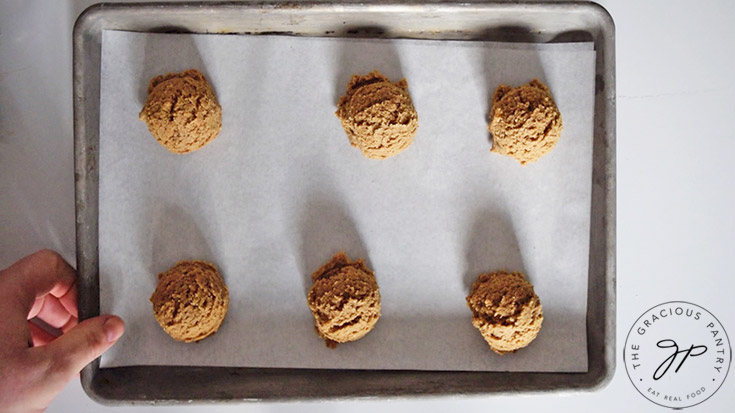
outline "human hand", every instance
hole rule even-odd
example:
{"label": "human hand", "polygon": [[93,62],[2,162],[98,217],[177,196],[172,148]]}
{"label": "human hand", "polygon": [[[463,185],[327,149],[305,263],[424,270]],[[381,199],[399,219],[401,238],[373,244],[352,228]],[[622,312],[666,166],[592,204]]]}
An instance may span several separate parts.
{"label": "human hand", "polygon": [[[71,379],[75,378],[81,369],[111,347],[124,332],[124,323],[116,316],[104,315],[77,322],[77,303],[76,272],[58,253],[46,249],[23,258],[8,268],[0,271],[0,313],[3,318],[0,328],[0,411],[43,411],[60,392]],[[28,320],[35,317],[62,331],[61,337],[55,337]]]}

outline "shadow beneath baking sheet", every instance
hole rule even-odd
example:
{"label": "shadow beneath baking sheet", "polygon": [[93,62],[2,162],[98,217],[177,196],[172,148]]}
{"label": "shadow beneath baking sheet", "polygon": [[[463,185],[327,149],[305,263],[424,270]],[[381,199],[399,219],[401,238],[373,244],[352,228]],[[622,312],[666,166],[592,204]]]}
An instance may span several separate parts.
{"label": "shadow beneath baking sheet", "polygon": [[329,260],[336,252],[344,251],[351,260],[364,259],[367,265],[371,267],[368,255],[362,239],[346,207],[342,204],[337,195],[318,193],[310,196],[305,202],[298,226],[300,232],[301,256],[300,268],[303,278],[304,292],[306,296],[312,284],[311,274]]}
{"label": "shadow beneath baking sheet", "polygon": [[339,35],[353,40],[343,42],[339,47],[339,54],[335,63],[337,70],[335,81],[334,98],[335,107],[346,91],[347,85],[353,75],[364,75],[377,70],[394,82],[403,79],[403,73],[399,55],[392,40],[381,38],[385,36],[386,30],[378,26],[358,26],[340,29]]}
{"label": "shadow beneath baking sheet", "polygon": [[151,273],[154,277],[159,273],[165,271],[180,261],[185,260],[200,260],[217,263],[210,247],[207,242],[205,237],[200,228],[191,215],[178,205],[165,205],[153,212],[151,223],[153,231],[151,250]]}
{"label": "shadow beneath baking sheet", "polygon": [[471,222],[473,227],[468,230],[469,237],[466,242],[466,270],[464,276],[464,281],[468,294],[478,275],[499,270],[505,270],[511,272],[522,272],[527,279],[532,282],[526,272],[518,241],[509,215],[503,211],[486,209],[478,211]]}
{"label": "shadow beneath baking sheet", "polygon": [[[485,82],[484,88],[487,92],[486,103],[486,121],[489,126],[491,118],[492,99],[496,89],[502,84],[507,84],[515,88],[532,80],[532,78],[518,78],[512,73],[508,73],[508,67],[524,66],[524,70],[533,73],[535,77],[545,83],[546,82],[544,69],[537,54],[533,54],[534,58],[515,61],[499,60],[495,52],[495,47],[486,44],[483,50],[480,71]],[[523,43],[539,43],[539,34],[527,27],[521,26],[500,26],[485,30],[479,40],[486,42],[502,42],[507,44],[503,47],[509,47],[508,43],[519,43],[515,46],[524,51]],[[492,137],[488,132],[488,140],[492,144]]]}
{"label": "shadow beneath baking sheet", "polygon": [[[183,28],[174,26],[162,26],[148,31],[152,33],[163,33],[168,35],[155,37],[147,36],[144,41],[142,65],[139,77],[138,97],[141,109],[145,103],[148,95],[148,87],[151,79],[157,76],[172,72],[180,72],[190,69],[198,69],[211,84],[210,77],[193,37],[192,33]],[[166,55],[165,59],[152,56]],[[216,96],[217,94],[216,86],[212,85]]]}

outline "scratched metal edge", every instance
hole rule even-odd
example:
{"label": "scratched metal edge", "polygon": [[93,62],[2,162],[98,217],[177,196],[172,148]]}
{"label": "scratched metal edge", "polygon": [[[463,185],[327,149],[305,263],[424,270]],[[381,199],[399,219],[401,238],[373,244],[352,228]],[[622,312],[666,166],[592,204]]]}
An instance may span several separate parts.
{"label": "scratched metal edge", "polygon": [[[613,18],[599,4],[584,2],[531,2],[509,1],[483,2],[441,2],[432,0],[420,2],[325,2],[321,1],[289,2],[272,1],[123,4],[97,4],[85,10],[76,21],[73,37],[74,133],[77,261],[80,291],[79,300],[80,320],[99,315],[98,252],[98,174],[100,51],[102,30],[107,28],[123,30],[131,24],[130,19],[143,13],[155,21],[148,23],[148,31],[167,27],[166,20],[172,13],[186,14],[190,20],[203,14],[213,16],[235,10],[256,10],[273,13],[308,11],[315,15],[360,10],[384,13],[429,10],[439,13],[477,9],[487,13],[504,11],[582,13],[592,21],[586,31],[591,34],[597,51],[592,209],[587,323],[589,368],[587,373],[555,373],[297,369],[164,366],[139,366],[99,369],[99,358],[82,370],[81,380],[84,390],[96,402],[109,405],[132,404],[195,404],[268,400],[287,400],[391,398],[430,395],[467,394],[515,394],[596,391],[609,384],[615,369],[615,204],[615,39]],[[300,35],[295,30],[263,31],[257,33]],[[196,32],[240,33],[235,30],[201,30]],[[405,37],[431,38],[431,34],[411,33]],[[325,30],[324,34],[312,32],[304,35],[345,35]],[[594,228],[597,223],[602,229],[598,235]],[[384,37],[404,37],[389,33]]]}
{"label": "scratched metal edge", "polygon": [[[75,217],[77,278],[78,288],[78,313],[79,321],[99,315],[99,288],[98,277],[99,269],[97,244],[98,238],[98,174],[95,166],[98,159],[96,148],[99,141],[99,72],[101,29],[94,24],[95,6],[84,11],[76,20],[73,31],[73,112],[75,187]],[[83,389],[94,400],[100,403],[105,403],[110,401],[99,396],[91,385],[99,369],[99,358],[82,369],[80,377]]]}

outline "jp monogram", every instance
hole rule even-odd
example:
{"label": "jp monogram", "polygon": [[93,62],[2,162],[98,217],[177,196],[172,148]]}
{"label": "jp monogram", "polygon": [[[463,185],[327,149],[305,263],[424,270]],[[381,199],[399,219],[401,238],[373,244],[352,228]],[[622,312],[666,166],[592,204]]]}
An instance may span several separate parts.
{"label": "jp monogram", "polygon": [[659,405],[678,409],[693,406],[707,400],[720,388],[728,373],[732,355],[729,340],[724,328],[713,314],[696,304],[678,301],[661,304],[647,311],[637,319],[627,336],[623,356],[627,373],[633,385],[644,397]]}

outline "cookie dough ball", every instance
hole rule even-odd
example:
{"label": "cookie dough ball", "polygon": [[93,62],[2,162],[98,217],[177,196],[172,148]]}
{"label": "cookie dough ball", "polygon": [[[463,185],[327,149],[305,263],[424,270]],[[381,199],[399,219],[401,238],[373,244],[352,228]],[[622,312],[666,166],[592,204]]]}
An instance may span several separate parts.
{"label": "cookie dough ball", "polygon": [[541,327],[543,320],[543,313],[541,304],[531,284],[525,280],[521,273],[510,273],[501,271],[479,275],[472,287],[470,294],[466,299],[467,303],[473,314],[472,324],[478,329],[493,351],[501,355],[506,353],[513,352],[530,344],[536,337]]}
{"label": "cookie dough ball", "polygon": [[406,79],[392,83],[377,70],[365,76],[353,75],[347,87],[347,93],[339,101],[336,115],[340,120],[352,146],[359,148],[365,157],[373,159],[384,159],[399,153],[411,145],[418,127],[418,117],[409,94]]}
{"label": "cookie dough ball", "polygon": [[373,273],[364,263],[361,258],[351,263],[344,252],[339,252],[327,263],[311,275],[313,283],[308,294],[308,304],[313,314],[315,321],[315,326],[319,335],[324,338],[328,346],[333,348],[338,344],[358,340],[372,330],[380,317],[381,305],[381,299],[378,285]]}
{"label": "cookie dough ball", "polygon": [[178,73],[170,73],[153,78],[149,83],[147,100],[139,115],[139,119],[146,122],[150,132],[160,144],[173,153],[182,154],[198,150],[216,138],[221,131],[222,121],[222,112],[212,88],[204,77],[199,71],[193,69]]}
{"label": "cookie dough ball", "polygon": [[491,151],[500,154],[512,156],[523,165],[537,160],[552,150],[560,138],[562,127],[562,117],[547,87],[536,78],[529,83],[513,89],[507,85],[500,85],[495,92],[492,99],[491,120],[488,128],[492,135],[493,145]]}
{"label": "cookie dough ball", "polygon": [[199,341],[216,332],[225,318],[228,309],[229,299],[228,290],[215,265],[202,261],[181,261],[169,270],[158,275],[158,285],[150,300],[153,305],[154,316],[164,331],[177,341],[190,342]]}

